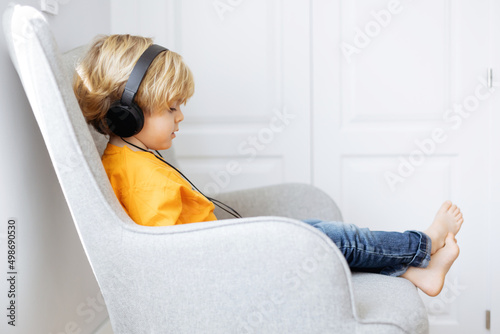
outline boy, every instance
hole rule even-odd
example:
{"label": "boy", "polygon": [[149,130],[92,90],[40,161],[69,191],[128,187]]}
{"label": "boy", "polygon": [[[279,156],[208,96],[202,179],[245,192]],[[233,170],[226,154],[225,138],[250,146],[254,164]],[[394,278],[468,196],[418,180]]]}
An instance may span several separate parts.
{"label": "boy", "polygon": [[[100,36],[93,44],[77,68],[74,84],[74,90],[86,120],[100,132],[111,137],[101,160],[114,191],[124,209],[137,224],[152,226],[172,225],[216,220],[213,210],[215,202],[194,189],[183,175],[150,150],[162,150],[170,148],[184,116],[180,108],[194,94],[194,83],[192,74],[179,55],[174,52],[161,48],[150,57],[151,50],[155,49],[151,39],[127,35]],[[311,220],[303,221],[326,233],[344,255],[351,268],[407,278],[428,295],[435,296],[441,291],[446,274],[460,252],[455,238],[463,222],[462,214],[457,206],[446,200],[439,209],[434,221],[425,232],[414,231],[396,232],[372,231],[349,224]],[[135,131],[124,135],[110,115],[119,103],[123,103],[125,95],[137,105],[143,118]],[[137,90],[130,94],[128,82],[136,79],[136,68],[146,67],[137,85]],[[115,120],[119,122],[127,117],[120,114]],[[145,58],[149,58],[147,65],[143,64]]]}

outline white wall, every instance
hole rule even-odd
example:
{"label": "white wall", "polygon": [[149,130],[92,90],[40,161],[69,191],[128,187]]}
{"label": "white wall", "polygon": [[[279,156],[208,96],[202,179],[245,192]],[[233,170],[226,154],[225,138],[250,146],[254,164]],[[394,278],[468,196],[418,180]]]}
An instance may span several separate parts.
{"label": "white wall", "polygon": [[[101,304],[98,287],[79,240],[40,133],[17,75],[8,56],[3,33],[0,38],[0,63],[1,83],[0,98],[2,105],[0,112],[0,140],[1,144],[0,183],[0,307],[0,333],[93,333],[107,316],[105,308]],[[59,16],[46,15],[62,51],[87,43],[98,33],[109,33],[110,2],[106,0],[59,0]],[[18,280],[16,290],[16,327],[7,325],[7,249],[6,244],[7,222],[12,216],[18,220],[17,248]],[[18,3],[40,9],[40,2],[35,0],[25,0]],[[3,13],[10,1],[1,0],[0,8]]]}

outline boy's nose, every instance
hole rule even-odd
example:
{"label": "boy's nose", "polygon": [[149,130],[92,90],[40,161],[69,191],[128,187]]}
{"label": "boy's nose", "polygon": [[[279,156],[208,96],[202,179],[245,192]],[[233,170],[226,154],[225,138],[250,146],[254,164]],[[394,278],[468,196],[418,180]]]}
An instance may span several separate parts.
{"label": "boy's nose", "polygon": [[179,108],[179,111],[177,117],[177,121],[178,123],[184,120],[184,116],[181,110]]}

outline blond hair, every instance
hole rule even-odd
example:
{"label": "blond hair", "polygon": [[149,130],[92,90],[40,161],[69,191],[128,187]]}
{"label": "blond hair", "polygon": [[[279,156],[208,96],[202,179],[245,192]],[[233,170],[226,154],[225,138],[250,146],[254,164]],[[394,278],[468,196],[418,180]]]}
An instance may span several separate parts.
{"label": "blond hair", "polygon": [[[153,43],[152,39],[138,36],[124,35],[112,35],[110,36],[99,36],[92,44],[86,55],[77,66],[73,82],[73,89],[86,121],[100,132],[106,134],[112,134],[107,123],[103,121],[107,112],[112,104],[120,100],[127,81],[137,61],[144,51]],[[170,50],[159,54],[151,64],[142,82],[134,100],[146,115],[158,110],[166,110],[177,101],[184,105],[194,92],[194,82],[192,74],[180,55]]]}

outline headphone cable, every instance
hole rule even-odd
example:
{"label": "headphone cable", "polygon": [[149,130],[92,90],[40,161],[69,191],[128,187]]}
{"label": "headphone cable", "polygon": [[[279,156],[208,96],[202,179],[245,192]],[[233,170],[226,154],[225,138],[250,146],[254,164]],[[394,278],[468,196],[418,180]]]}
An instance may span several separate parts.
{"label": "headphone cable", "polygon": [[230,214],[236,218],[243,218],[236,210],[232,208],[228,205],[222,202],[207,196],[194,185],[183,173],[164,159],[160,152],[156,150],[154,151],[161,157],[159,157],[152,152],[148,150],[146,150],[127,141],[123,137],[119,137],[125,142],[145,152],[150,153],[158,159],[166,164],[172,168],[182,176],[191,186],[208,200],[221,209],[226,212]]}

